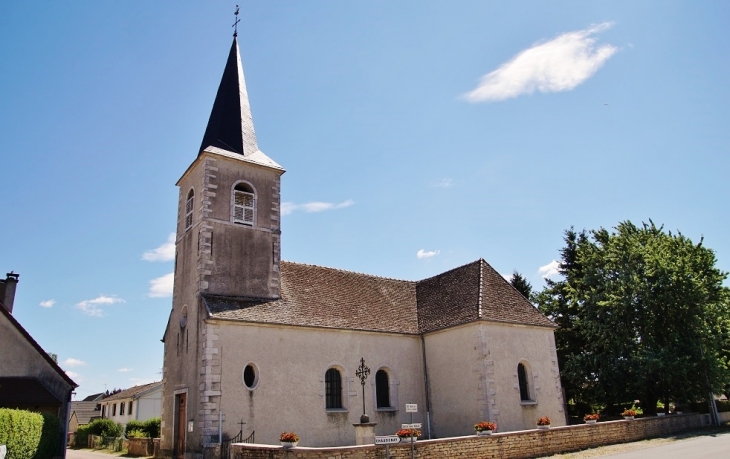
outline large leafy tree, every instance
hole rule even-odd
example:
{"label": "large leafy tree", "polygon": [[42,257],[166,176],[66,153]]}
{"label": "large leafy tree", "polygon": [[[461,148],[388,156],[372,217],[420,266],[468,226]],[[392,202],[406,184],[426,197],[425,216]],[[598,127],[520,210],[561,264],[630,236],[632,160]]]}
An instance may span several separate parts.
{"label": "large leafy tree", "polygon": [[620,223],[613,232],[605,229],[578,232],[566,230],[560,265],[561,281],[549,281],[545,289],[536,296],[540,309],[561,327],[556,332],[556,342],[563,383],[569,398],[595,403],[611,404],[640,399],[647,413],[654,413],[657,400],[682,402],[706,399],[710,391],[720,392],[729,379],[727,348],[730,323],[728,288],[722,286],[727,274],[717,269],[714,252],[700,243],[696,244],[680,233],[672,234],[651,223],[637,226],[628,221]]}

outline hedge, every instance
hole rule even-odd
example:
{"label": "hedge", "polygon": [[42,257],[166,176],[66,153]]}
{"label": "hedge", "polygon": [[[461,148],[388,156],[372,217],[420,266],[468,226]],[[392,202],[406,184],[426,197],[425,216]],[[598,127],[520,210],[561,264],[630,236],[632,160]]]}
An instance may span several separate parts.
{"label": "hedge", "polygon": [[23,410],[0,408],[0,444],[5,444],[7,448],[6,459],[49,459],[59,454],[61,437],[60,422],[57,417],[45,414],[41,414]]}
{"label": "hedge", "polygon": [[125,432],[126,435],[129,436],[128,434],[133,431],[142,431],[147,438],[159,438],[160,434],[160,425],[161,421],[159,417],[157,418],[152,418],[146,421],[131,420],[127,422]]}

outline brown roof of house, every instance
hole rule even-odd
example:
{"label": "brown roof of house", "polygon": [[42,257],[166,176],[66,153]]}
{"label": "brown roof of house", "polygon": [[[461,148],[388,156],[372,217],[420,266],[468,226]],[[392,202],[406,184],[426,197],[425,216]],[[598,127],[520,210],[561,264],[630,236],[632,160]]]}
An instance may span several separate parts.
{"label": "brown roof of house", "polygon": [[251,322],[416,334],[481,320],[551,327],[556,325],[544,316],[485,261],[481,259],[419,282],[392,279],[331,268],[281,261],[281,298],[275,300],[255,298],[203,295],[203,301],[211,318]]}
{"label": "brown roof of house", "polygon": [[79,425],[84,425],[90,423],[91,420],[101,416],[99,405],[98,401],[75,401],[71,403],[71,414],[75,413]]}
{"label": "brown roof of house", "polygon": [[161,386],[162,382],[160,381],[151,383],[137,386],[135,386],[104,398],[103,400],[104,402],[131,398],[136,398],[141,395],[156,388],[156,386]]}

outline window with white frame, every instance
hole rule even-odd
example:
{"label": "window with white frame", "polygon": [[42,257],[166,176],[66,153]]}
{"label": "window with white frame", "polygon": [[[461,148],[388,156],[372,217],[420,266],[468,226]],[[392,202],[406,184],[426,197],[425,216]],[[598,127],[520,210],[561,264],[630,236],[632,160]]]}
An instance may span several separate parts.
{"label": "window with white frame", "polygon": [[125,413],[125,402],[121,402],[120,405],[120,416],[123,416]]}
{"label": "window with white frame", "polygon": [[254,226],[255,220],[255,211],[256,199],[255,192],[252,186],[245,182],[240,182],[235,185],[233,192],[232,218],[234,223],[250,226]]}
{"label": "window with white frame", "polygon": [[191,189],[187,196],[185,208],[185,229],[186,231],[192,227],[193,222],[194,200],[194,191],[195,190]]}
{"label": "window with white frame", "polygon": [[133,401],[130,401],[129,404],[128,414],[131,415],[133,414]]}

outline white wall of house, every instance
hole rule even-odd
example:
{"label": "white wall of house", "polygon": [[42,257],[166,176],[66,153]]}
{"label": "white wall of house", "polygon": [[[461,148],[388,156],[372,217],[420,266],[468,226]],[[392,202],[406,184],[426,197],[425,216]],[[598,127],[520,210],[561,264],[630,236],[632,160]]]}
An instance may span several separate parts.
{"label": "white wall of house", "polygon": [[162,392],[162,384],[159,388],[151,392],[140,397],[136,402],[135,412],[133,412],[134,419],[142,421],[148,420],[148,419],[161,416]]}
{"label": "white wall of house", "polygon": [[[139,398],[126,398],[108,401],[102,401],[101,404],[104,410],[104,417],[111,419],[115,422],[125,425],[131,420],[145,421],[154,417],[160,417],[162,397],[162,383],[159,386],[152,390],[139,396]],[[132,408],[130,413],[130,404]]]}

